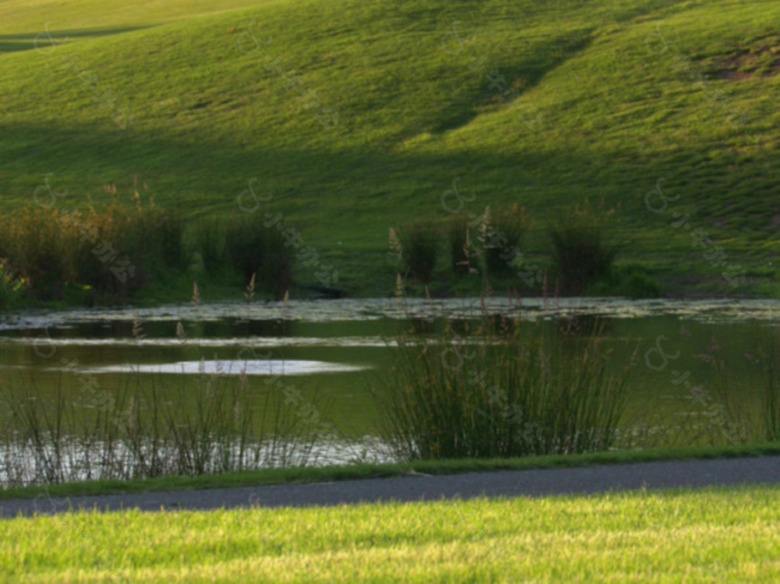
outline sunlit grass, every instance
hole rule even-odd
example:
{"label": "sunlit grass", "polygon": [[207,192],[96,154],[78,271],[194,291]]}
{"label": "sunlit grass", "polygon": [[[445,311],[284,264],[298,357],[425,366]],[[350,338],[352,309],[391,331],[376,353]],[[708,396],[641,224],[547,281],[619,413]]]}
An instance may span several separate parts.
{"label": "sunlit grass", "polygon": [[[254,177],[265,196],[258,214],[282,212],[326,258],[342,262],[342,286],[369,294],[391,290],[395,270],[385,262],[387,228],[421,218],[447,219],[441,196],[458,179],[467,214],[518,203],[536,218],[589,197],[624,206],[615,230],[630,241],[622,261],[646,263],[673,285],[706,285],[708,291],[734,292],[702,253],[712,250],[692,248],[690,234],[670,226],[674,213],[691,213],[693,227],[700,228],[765,291],[776,291],[776,266],[767,265],[779,242],[771,226],[776,207],[770,177],[777,175],[777,110],[770,96],[780,77],[766,67],[737,82],[720,75],[735,52],[776,45],[777,3],[727,1],[680,4],[671,0],[615,3],[533,3],[502,0],[475,3],[320,0],[261,2],[240,11],[237,3],[197,2],[145,3],[136,10],[119,10],[93,0],[56,6],[9,2],[0,9],[0,41],[27,47],[0,55],[3,206],[18,210],[50,172],[52,189],[70,194],[61,204],[78,208],[106,182],[124,187],[139,173],[165,208],[179,208],[185,216],[228,215],[237,210],[236,198]],[[663,215],[648,211],[643,196],[661,180],[667,194],[678,198]],[[543,221],[531,226],[525,240],[532,258],[548,243]],[[71,38],[71,42],[36,51],[31,42],[48,21],[53,39]],[[123,131],[113,119],[124,107],[135,116]],[[116,108],[101,97],[109,90],[116,98]],[[669,40],[666,51],[656,38],[659,33]],[[505,81],[487,78],[495,70]],[[67,65],[77,58],[80,72]]]}
{"label": "sunlit grass", "polygon": [[529,581],[684,582],[771,582],[780,577],[777,549],[780,544],[780,489],[773,486],[684,492],[615,494],[589,497],[370,505],[328,508],[149,513],[133,511],[103,514],[95,512],[0,521],[0,574],[6,579],[34,582],[130,580],[134,582],[170,581],[271,582],[388,582],[475,581],[516,582]]}

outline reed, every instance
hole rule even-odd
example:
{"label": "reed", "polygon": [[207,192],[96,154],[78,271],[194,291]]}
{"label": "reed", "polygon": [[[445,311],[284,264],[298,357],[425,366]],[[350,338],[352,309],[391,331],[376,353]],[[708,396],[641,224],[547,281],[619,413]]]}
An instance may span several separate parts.
{"label": "reed", "polygon": [[385,421],[384,436],[405,459],[499,457],[604,451],[613,446],[626,399],[626,379],[630,366],[617,370],[611,366],[612,349],[596,334],[583,338],[551,336],[540,325],[515,322],[483,315],[474,334],[466,340],[457,334],[451,322],[439,337],[430,342],[405,334],[396,339],[395,363],[386,390],[378,393]]}
{"label": "reed", "polygon": [[270,226],[261,216],[244,215],[231,217],[225,236],[225,247],[227,259],[232,268],[242,275],[245,286],[255,277],[257,288],[271,294],[278,299],[282,299],[293,283],[293,270],[295,259],[294,244],[290,238],[293,228],[280,229],[281,222]]}
{"label": "reed", "polygon": [[426,220],[421,220],[404,225],[398,229],[391,229],[390,241],[392,249],[398,253],[406,277],[414,279],[424,284],[430,283],[439,252],[439,235],[438,230],[434,222]]}
{"label": "reed", "polygon": [[321,439],[322,426],[315,426],[294,407],[266,388],[262,398],[257,398],[258,387],[251,384],[247,376],[220,372],[216,374],[198,374],[193,384],[168,385],[157,378],[134,373],[122,378],[120,385],[101,389],[97,398],[84,396],[74,399],[73,392],[60,384],[52,391],[43,391],[34,384],[0,386],[0,400],[4,417],[0,435],[0,483],[6,486],[68,482],[95,479],[128,479],[183,475],[190,476],[308,464],[314,459],[314,445]]}
{"label": "reed", "polygon": [[164,276],[185,269],[188,260],[182,244],[183,223],[178,215],[155,207],[153,199],[143,206],[139,193],[135,193],[132,206],[120,204],[114,188],[107,188],[112,200],[106,205],[73,212],[56,209],[28,206],[18,216],[0,215],[0,256],[6,268],[18,276],[25,284],[25,295],[36,300],[59,300],[64,298],[68,289],[73,287],[91,291],[93,301],[120,302],[131,297],[154,277]]}
{"label": "reed", "polygon": [[487,210],[483,222],[480,237],[483,246],[486,269],[491,276],[504,277],[516,271],[517,256],[521,254],[520,247],[523,237],[529,226],[529,220],[524,207],[516,204],[506,208],[500,208],[494,215]]}
{"label": "reed", "polygon": [[452,269],[455,273],[460,275],[473,274],[477,272],[475,251],[472,239],[472,230],[469,228],[467,216],[457,215],[452,217],[447,225]]}
{"label": "reed", "polygon": [[610,276],[611,267],[619,249],[607,240],[607,227],[609,219],[614,215],[615,209],[605,210],[603,204],[595,209],[587,202],[566,209],[556,222],[549,227],[549,233],[553,247],[553,255],[559,279],[561,292],[568,295],[584,294],[591,285]]}
{"label": "reed", "polygon": [[9,269],[5,260],[0,259],[0,310],[6,310],[14,307],[19,301],[24,294],[26,285],[24,281],[16,277]]}

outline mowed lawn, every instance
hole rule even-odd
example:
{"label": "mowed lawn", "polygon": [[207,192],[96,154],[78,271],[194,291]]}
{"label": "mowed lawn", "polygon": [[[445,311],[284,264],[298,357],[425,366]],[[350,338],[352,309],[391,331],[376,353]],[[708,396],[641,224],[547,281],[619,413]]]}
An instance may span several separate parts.
{"label": "mowed lawn", "polygon": [[269,510],[259,508],[218,512],[112,513],[78,513],[55,517],[19,518],[0,522],[0,580],[27,582],[494,582],[777,582],[780,576],[780,487],[745,488],[622,494],[583,497],[371,505],[349,507]]}

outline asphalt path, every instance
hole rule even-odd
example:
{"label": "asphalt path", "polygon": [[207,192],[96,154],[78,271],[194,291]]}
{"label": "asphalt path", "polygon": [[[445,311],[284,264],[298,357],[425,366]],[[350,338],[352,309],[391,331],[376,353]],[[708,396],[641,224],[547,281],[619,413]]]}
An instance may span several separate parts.
{"label": "asphalt path", "polygon": [[537,470],[481,472],[433,476],[416,474],[411,476],[303,484],[292,484],[268,486],[62,498],[49,498],[44,489],[36,499],[0,501],[0,518],[52,514],[84,510],[115,511],[126,509],[139,509],[143,511],[180,510],[207,510],[258,507],[278,508],[284,507],[329,506],[382,502],[413,502],[486,497],[534,497],[568,495],[588,495],[629,490],[683,488],[699,488],[711,486],[734,486],[750,484],[780,484],[780,456],[704,460],[669,461]]}

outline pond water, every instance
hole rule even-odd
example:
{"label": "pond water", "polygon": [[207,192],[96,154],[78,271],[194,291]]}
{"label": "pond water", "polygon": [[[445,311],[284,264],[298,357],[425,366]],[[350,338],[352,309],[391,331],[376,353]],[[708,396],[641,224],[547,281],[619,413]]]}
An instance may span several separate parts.
{"label": "pond water", "polygon": [[[85,408],[97,408],[93,396],[127,386],[128,380],[194,396],[201,390],[203,377],[238,377],[259,402],[271,396],[305,410],[308,419],[325,420],[334,431],[315,448],[317,464],[342,463],[356,460],[385,461],[393,458],[379,438],[382,422],[374,392],[380,395],[390,373],[395,335],[413,327],[420,342],[431,342],[447,319],[461,322],[476,318],[482,311],[539,323],[558,334],[592,334],[595,321],[600,323],[599,333],[627,348],[618,358],[618,365],[627,364],[634,348],[640,356],[630,378],[630,406],[624,424],[627,435],[642,434],[642,446],[681,445],[685,442],[726,443],[748,435],[759,413],[763,369],[756,363],[780,362],[780,300],[656,300],[634,301],[613,298],[420,300],[391,298],[163,306],[149,309],[116,309],[25,312],[0,316],[0,386],[19,388],[41,400],[62,395]],[[690,389],[717,386],[728,394],[729,408],[739,414],[743,428],[728,425],[712,413],[719,401],[698,399]],[[726,364],[719,370],[711,365],[713,355]]]}

